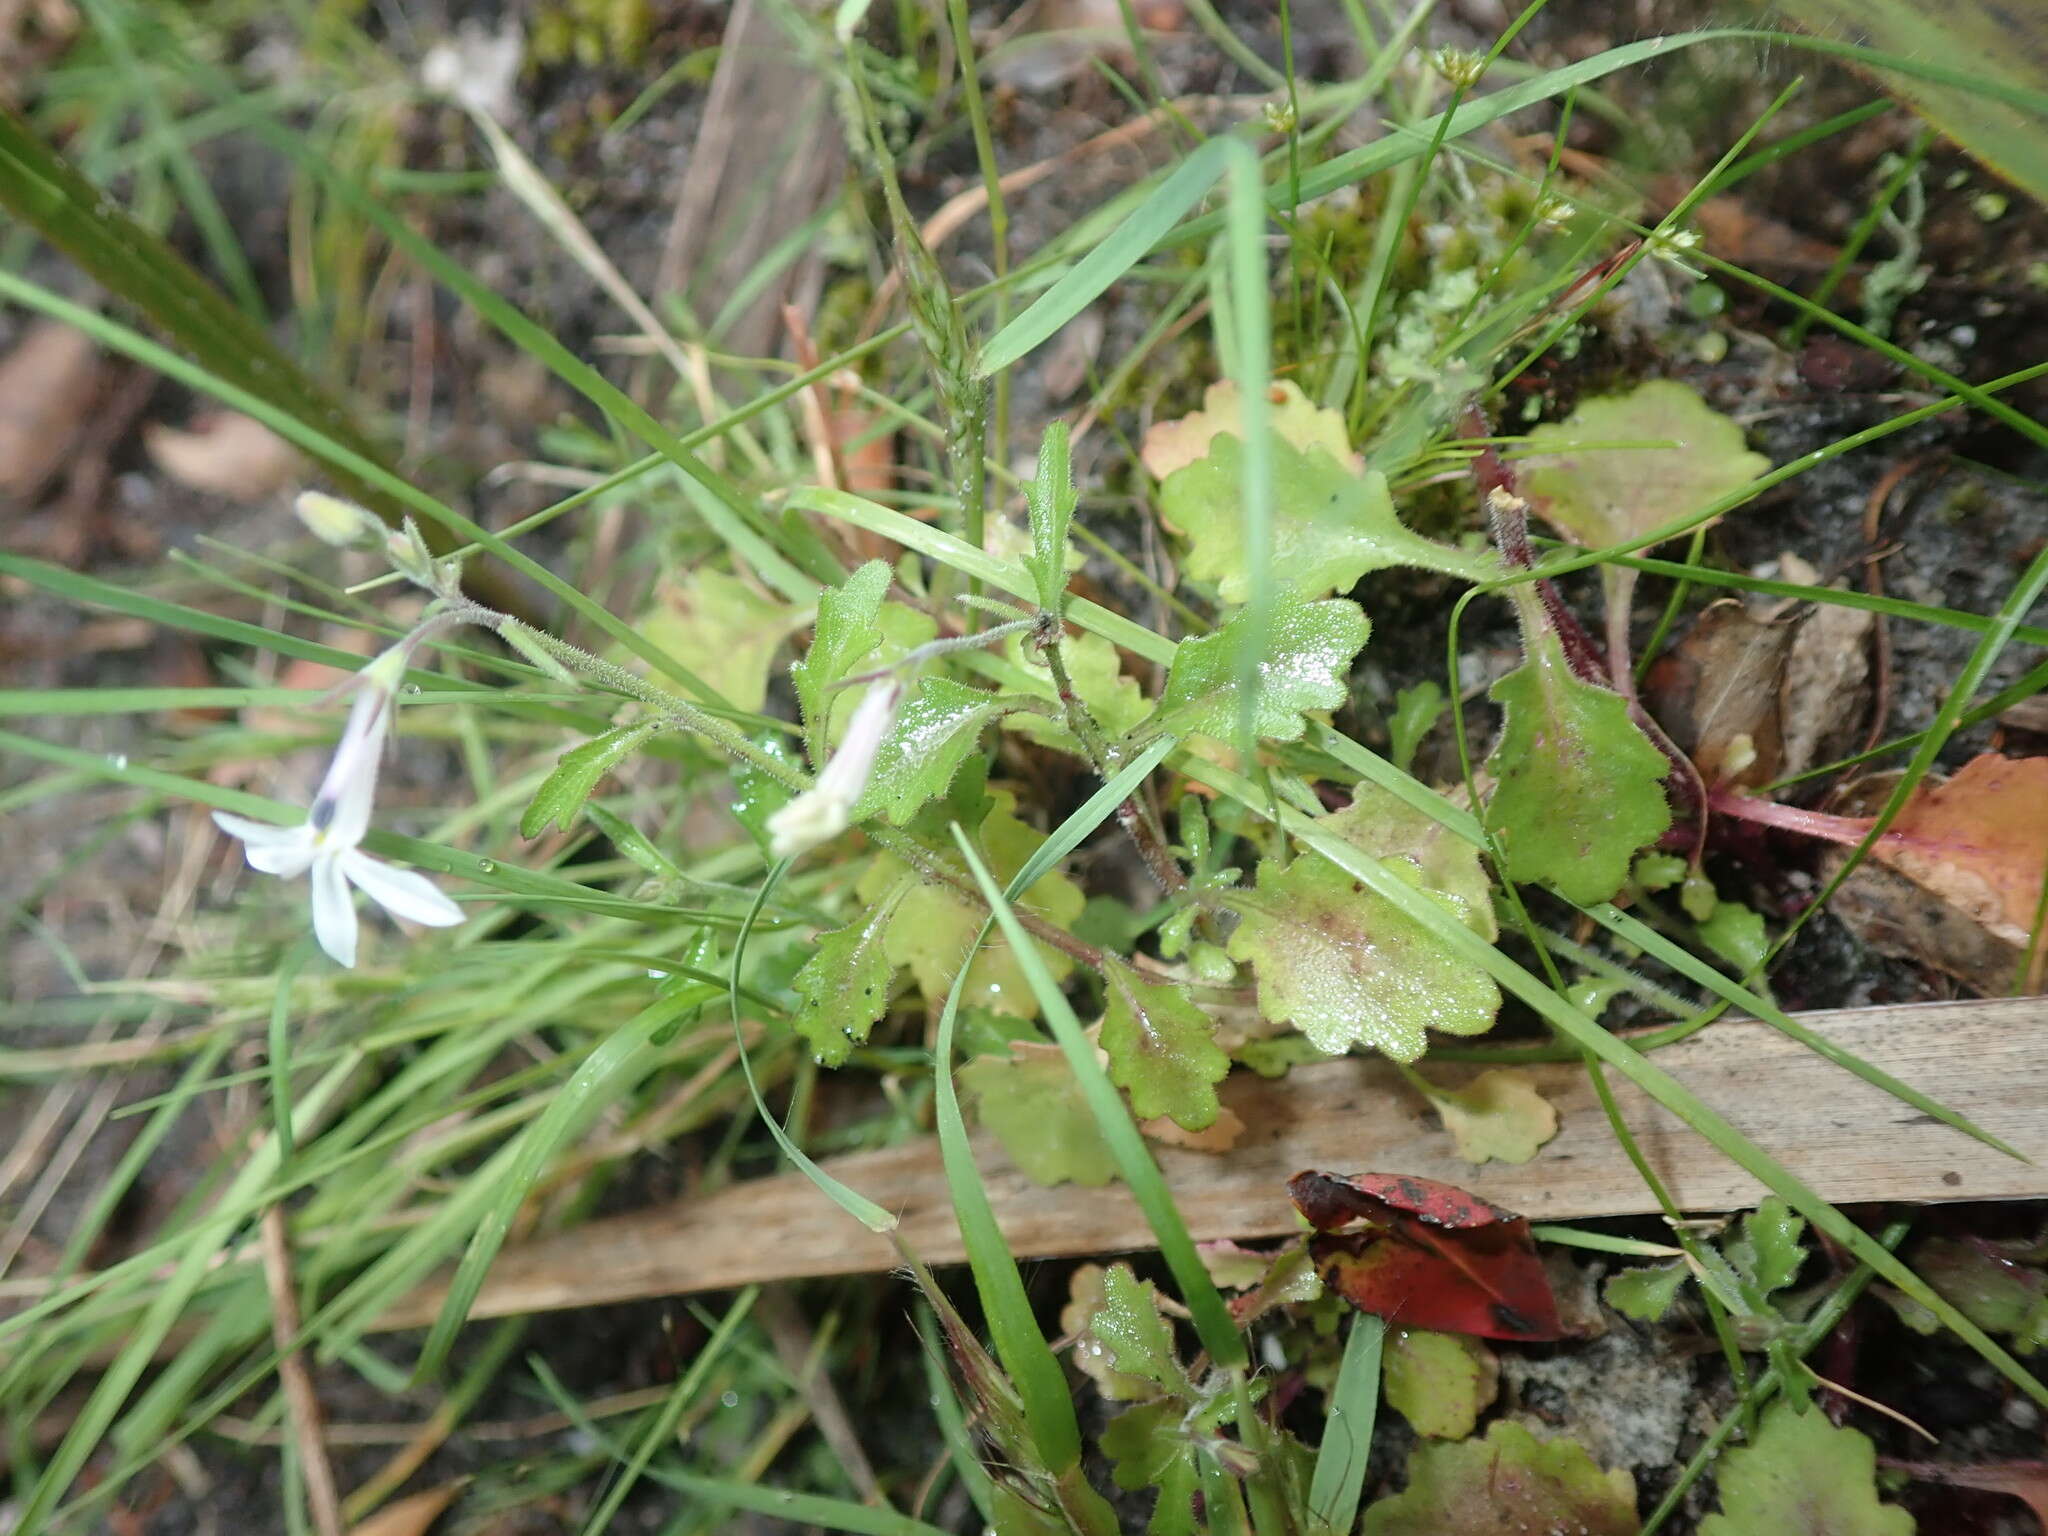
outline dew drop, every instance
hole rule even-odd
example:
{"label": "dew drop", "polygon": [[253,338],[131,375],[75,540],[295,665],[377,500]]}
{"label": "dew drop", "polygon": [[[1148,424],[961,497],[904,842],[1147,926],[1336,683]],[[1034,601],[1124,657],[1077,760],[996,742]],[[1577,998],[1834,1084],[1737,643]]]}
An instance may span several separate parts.
{"label": "dew drop", "polygon": [[112,768],[117,771],[124,771],[128,766],[129,762],[128,755],[121,753],[109,754],[107,761]]}
{"label": "dew drop", "polygon": [[417,684],[405,684],[403,690],[407,695],[419,695],[423,693],[423,689],[421,685]]}
{"label": "dew drop", "polygon": [[723,1407],[730,1409],[739,1407],[740,1398],[736,1391],[728,1389],[721,1396],[720,1400]]}
{"label": "dew drop", "polygon": [[480,872],[486,874],[496,873],[497,867],[495,861],[488,859],[481,859],[478,865]]}

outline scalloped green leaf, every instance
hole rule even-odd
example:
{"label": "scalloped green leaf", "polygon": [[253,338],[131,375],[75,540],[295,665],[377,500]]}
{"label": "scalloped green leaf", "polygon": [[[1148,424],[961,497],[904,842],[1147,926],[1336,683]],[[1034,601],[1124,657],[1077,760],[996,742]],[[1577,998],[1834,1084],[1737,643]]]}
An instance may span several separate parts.
{"label": "scalloped green leaf", "polygon": [[1782,1398],[1765,1411],[1755,1439],[1749,1446],[1725,1452],[1716,1466],[1721,1512],[1708,1516],[1699,1526],[1700,1536],[1913,1536],[1916,1522],[1906,1510],[1879,1502],[1875,1482],[1875,1455],[1871,1440],[1856,1430],[1836,1427],[1817,1408],[1801,1413]]}
{"label": "scalloped green leaf", "polygon": [[[1271,1021],[1292,1023],[1318,1051],[1333,1055],[1360,1044],[1407,1063],[1426,1050],[1428,1029],[1459,1035],[1481,1034],[1490,1028],[1501,998],[1491,978],[1457,958],[1435,933],[1313,852],[1290,861],[1262,860],[1254,892],[1235,896],[1243,915],[1229,942],[1230,956],[1253,964],[1260,1012]],[[1437,838],[1404,847],[1396,833],[1405,819],[1385,804],[1394,797],[1363,785],[1355,805],[1322,820],[1323,828],[1381,859],[1432,897],[1452,919],[1491,939],[1495,921],[1474,850],[1454,839]]]}
{"label": "scalloped green leaf", "polygon": [[1527,1164],[1559,1130],[1556,1109],[1538,1092],[1531,1077],[1525,1072],[1507,1067],[1478,1073],[1462,1090],[1445,1089],[1420,1081],[1462,1159],[1479,1165],[1493,1159],[1508,1164]]}
{"label": "scalloped green leaf", "polygon": [[1292,742],[1305,734],[1304,712],[1335,709],[1347,701],[1349,664],[1367,642],[1370,626],[1361,608],[1346,599],[1277,604],[1262,638],[1246,615],[1239,615],[1209,635],[1183,640],[1174,653],[1166,688],[1150,729],[1182,736],[1199,732],[1227,742],[1236,736],[1240,711],[1240,683],[1248,648],[1256,647],[1257,697],[1252,729],[1258,738]]}
{"label": "scalloped green leaf", "polygon": [[[1309,599],[1347,590],[1369,571],[1405,564],[1475,576],[1486,562],[1416,535],[1399,522],[1383,474],[1365,469],[1349,445],[1340,413],[1312,405],[1295,385],[1284,381],[1273,385],[1268,418],[1272,433],[1272,571],[1277,590]],[[1142,455],[1149,470],[1161,480],[1159,504],[1162,521],[1189,541],[1183,569],[1193,579],[1215,582],[1224,602],[1241,603],[1249,596],[1242,518],[1243,423],[1237,385],[1226,381],[1209,387],[1203,409],[1177,421],[1156,424],[1147,435]]]}
{"label": "scalloped green leaf", "polygon": [[1724,1251],[1729,1263],[1765,1296],[1791,1284],[1806,1260],[1806,1251],[1801,1243],[1807,1223],[1780,1198],[1771,1195],[1743,1219],[1738,1235],[1726,1243]]}
{"label": "scalloped green leaf", "polygon": [[1470,1336],[1417,1329],[1395,1328],[1389,1330],[1384,1343],[1383,1388],[1387,1402],[1401,1413],[1418,1435],[1438,1439],[1460,1440],[1471,1434],[1481,1413],[1492,1403],[1499,1389],[1499,1367],[1495,1353],[1482,1341]]}
{"label": "scalloped green leaf", "polygon": [[[1633,539],[1737,489],[1770,469],[1769,459],[1746,448],[1740,425],[1710,408],[1690,386],[1666,379],[1640,384],[1626,395],[1584,399],[1564,422],[1538,425],[1529,435],[1522,471],[1524,492],[1547,520],[1577,542],[1596,548]],[[1625,443],[1661,443],[1667,446],[1624,447]]]}
{"label": "scalloped green leaf", "polygon": [[1087,1187],[1105,1186],[1117,1175],[1114,1158],[1059,1046],[1021,1042],[1013,1044],[1007,1056],[982,1056],[965,1063],[956,1073],[961,1087],[974,1097],[981,1124],[997,1139],[1020,1171],[1037,1184],[1050,1187],[1068,1181]]}
{"label": "scalloped green leaf", "polygon": [[916,694],[902,705],[892,729],[878,751],[870,780],[852,815],[855,822],[880,813],[898,826],[907,823],[924,804],[945,794],[963,761],[974,751],[982,729],[1005,709],[1000,696],[935,675],[921,680]]}
{"label": "scalloped green leaf", "polygon": [[566,831],[599,782],[622,761],[662,728],[659,722],[644,722],[615,727],[564,752],[535,792],[520,820],[519,831],[522,838],[533,839],[552,823]]}
{"label": "scalloped green leaf", "polygon": [[639,623],[644,636],[718,691],[726,701],[742,711],[758,712],[765,701],[768,679],[775,654],[804,617],[798,610],[761,594],[734,575],[705,565],[662,587],[650,612]]}
{"label": "scalloped green leaf", "polygon": [[1603,1472],[1577,1443],[1567,1440],[1540,1441],[1520,1425],[1496,1420],[1483,1439],[1420,1444],[1410,1455],[1408,1486],[1400,1495],[1375,1501],[1365,1513],[1360,1536],[1493,1536],[1506,1532],[1569,1532],[1576,1536],[1635,1536],[1640,1529],[1633,1481],[1626,1468]]}
{"label": "scalloped green leaf", "polygon": [[879,616],[890,579],[889,566],[878,558],[860,566],[837,587],[820,593],[812,641],[805,655],[790,667],[790,674],[807,731],[815,734],[834,685],[855,671],[857,665],[882,639]]}
{"label": "scalloped green leaf", "polygon": [[[918,884],[902,896],[884,938],[890,964],[909,968],[927,1004],[935,1010],[944,1004],[962,960],[985,915],[984,910],[941,884]],[[1038,1003],[1005,939],[993,933],[975,955],[962,996],[962,1005],[1029,1019],[1038,1017]],[[982,854],[999,882],[1010,880],[1043,842],[1044,836],[1012,815],[1015,799],[1006,792],[993,792],[978,830]],[[1086,904],[1080,888],[1055,868],[1035,882],[1016,905],[1061,928],[1071,928]],[[910,870],[893,856],[876,857],[856,889],[863,900],[881,902]],[[1070,974],[1074,962],[1066,955],[1040,942],[1037,951],[1056,982]]]}
{"label": "scalloped green leaf", "polygon": [[1102,1302],[1087,1324],[1092,1337],[1105,1348],[1116,1371],[1148,1381],[1158,1392],[1182,1396],[1192,1390],[1177,1357],[1172,1330],[1162,1315],[1156,1287],[1138,1279],[1128,1262],[1111,1265],[1104,1277]]}
{"label": "scalloped green leaf", "polygon": [[845,1064],[854,1046],[865,1042],[872,1028],[887,1011],[891,978],[895,969],[886,952],[886,932],[897,902],[890,899],[847,926],[820,936],[812,953],[790,983],[800,1000],[793,1027],[810,1044],[816,1061],[831,1068]]}
{"label": "scalloped green leaf", "polygon": [[1110,1420],[1099,1437],[1100,1450],[1110,1459],[1112,1477],[1118,1487],[1130,1493],[1155,1488],[1158,1499],[1145,1529],[1149,1536],[1195,1536],[1202,1528],[1196,1513],[1201,1478],[1195,1445],[1184,1424],[1186,1409],[1180,1402],[1170,1400],[1131,1407]]}
{"label": "scalloped green leaf", "polygon": [[1108,1058],[1109,1077],[1129,1096],[1134,1113],[1141,1121],[1166,1116],[1188,1131],[1202,1131],[1214,1123],[1220,1108],[1214,1086],[1229,1072],[1229,1056],[1216,1044],[1216,1023],[1176,985],[1144,981],[1134,970],[1112,959],[1105,964],[1106,1006],[1097,1042]]}
{"label": "scalloped green leaf", "polygon": [[1661,785],[1670,764],[1629,717],[1628,703],[1618,694],[1574,677],[1555,634],[1545,627],[1530,646],[1529,659],[1494,685],[1490,695],[1505,711],[1501,737],[1486,765],[1498,784],[1486,807],[1486,822],[1502,844],[1509,875],[1520,883],[1546,883],[1581,906],[1611,898],[1627,879],[1633,854],[1662,835],[1672,819]]}
{"label": "scalloped green leaf", "polygon": [[[1397,517],[1385,477],[1377,471],[1353,472],[1318,447],[1304,451],[1277,437],[1272,443],[1272,572],[1276,591],[1310,599],[1348,590],[1367,572],[1408,565],[1477,574],[1477,560],[1410,532]],[[1188,540],[1183,572],[1192,579],[1214,583],[1224,603],[1243,603],[1250,595],[1242,509],[1244,443],[1236,434],[1217,434],[1204,458],[1172,473],[1160,487],[1161,519]]]}
{"label": "scalloped green leaf", "polygon": [[1683,1261],[1674,1261],[1668,1264],[1625,1269],[1607,1278],[1603,1286],[1607,1304],[1625,1316],[1644,1322],[1656,1322],[1669,1311],[1691,1271]]}

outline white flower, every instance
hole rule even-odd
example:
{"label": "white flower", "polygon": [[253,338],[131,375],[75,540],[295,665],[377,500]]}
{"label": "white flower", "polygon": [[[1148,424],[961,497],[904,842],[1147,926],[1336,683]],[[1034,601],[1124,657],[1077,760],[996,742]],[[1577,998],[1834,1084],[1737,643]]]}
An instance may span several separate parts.
{"label": "white flower", "polygon": [[865,790],[880,746],[895,721],[903,687],[891,677],[870,686],[859,703],[837,751],[832,755],[812,786],[769,817],[766,825],[771,835],[770,852],[775,859],[790,859],[838,835],[849,826],[853,810]]}
{"label": "white flower", "polygon": [[359,923],[349,885],[353,884],[394,915],[432,927],[461,923],[464,912],[423,875],[388,864],[361,851],[359,845],[368,828],[382,752],[391,727],[393,701],[411,646],[401,643],[373,661],[357,675],[351,713],[304,824],[287,829],[216,811],[214,822],[244,843],[247,863],[258,871],[291,879],[310,871],[315,935],[322,949],[342,967],[355,966]]}

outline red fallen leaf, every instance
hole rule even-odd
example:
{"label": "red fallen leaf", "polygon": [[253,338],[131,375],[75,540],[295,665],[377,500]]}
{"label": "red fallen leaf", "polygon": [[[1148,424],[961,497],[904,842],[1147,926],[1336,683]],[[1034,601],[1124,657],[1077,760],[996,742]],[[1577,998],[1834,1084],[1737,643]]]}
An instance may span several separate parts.
{"label": "red fallen leaf", "polygon": [[[1553,1293],[1525,1220],[1449,1184],[1414,1177],[1365,1174],[1347,1177],[1307,1170],[1289,1179],[1289,1196],[1319,1235],[1311,1240],[1310,1253],[1325,1282],[1359,1309],[1411,1327],[1500,1339],[1543,1341],[1565,1336]],[[1356,1221],[1371,1224],[1360,1232],[1338,1232]]]}

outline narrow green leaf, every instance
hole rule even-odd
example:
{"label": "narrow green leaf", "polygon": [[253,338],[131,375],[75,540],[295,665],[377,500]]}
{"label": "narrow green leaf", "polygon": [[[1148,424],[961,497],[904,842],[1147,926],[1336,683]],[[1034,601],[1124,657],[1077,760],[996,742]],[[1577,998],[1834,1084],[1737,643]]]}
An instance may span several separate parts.
{"label": "narrow green leaf", "polygon": [[1346,1536],[1354,1530],[1369,1459],[1381,1387],[1382,1353],[1386,1324],[1381,1317],[1360,1313],[1352,1317],[1336,1382],[1332,1388],[1310,1485],[1308,1509],[1324,1530]]}
{"label": "narrow green leaf", "polygon": [[1197,1252],[1153,1158],[1116,1089],[1096,1060],[1095,1050],[1016,915],[971,844],[955,828],[955,840],[1013,950],[1046,1019],[1084,1093],[1123,1176],[1150,1225],[1205,1347],[1219,1365],[1242,1365],[1246,1360],[1245,1344]]}
{"label": "narrow green leaf", "polygon": [[1056,419],[1047,427],[1039,453],[1035,478],[1026,491],[1033,552],[1029,563],[1036,585],[1040,610],[1059,618],[1067,580],[1068,531],[1077,500],[1070,466],[1067,423]]}
{"label": "narrow green leaf", "polygon": [[538,787],[521,818],[519,829],[522,838],[534,839],[552,823],[566,832],[600,781],[662,727],[655,721],[617,727],[564,752],[551,772]]}
{"label": "narrow green leaf", "polygon": [[[36,230],[110,291],[138,309],[215,375],[297,416],[365,459],[383,461],[365,433],[273,340],[261,324],[190,267],[166,242],[120,210],[115,203],[40,139],[23,119],[0,103],[0,205]],[[395,523],[401,511],[391,497],[364,479],[348,477],[348,493]]]}
{"label": "narrow green leaf", "polygon": [[1132,213],[1035,302],[992,337],[983,350],[976,369],[978,376],[987,378],[1013,364],[1052,336],[1141,260],[1224,173],[1230,153],[1229,140],[1215,138],[1188,155]]}
{"label": "narrow green leaf", "polygon": [[655,1038],[671,1024],[722,994],[717,985],[691,982],[673,989],[598,1044],[549,1102],[541,1117],[523,1131],[497,1174],[487,1206],[449,1283],[444,1303],[424,1343],[415,1370],[415,1380],[430,1380],[437,1374],[521,1208],[558,1152],[659,1060]]}

